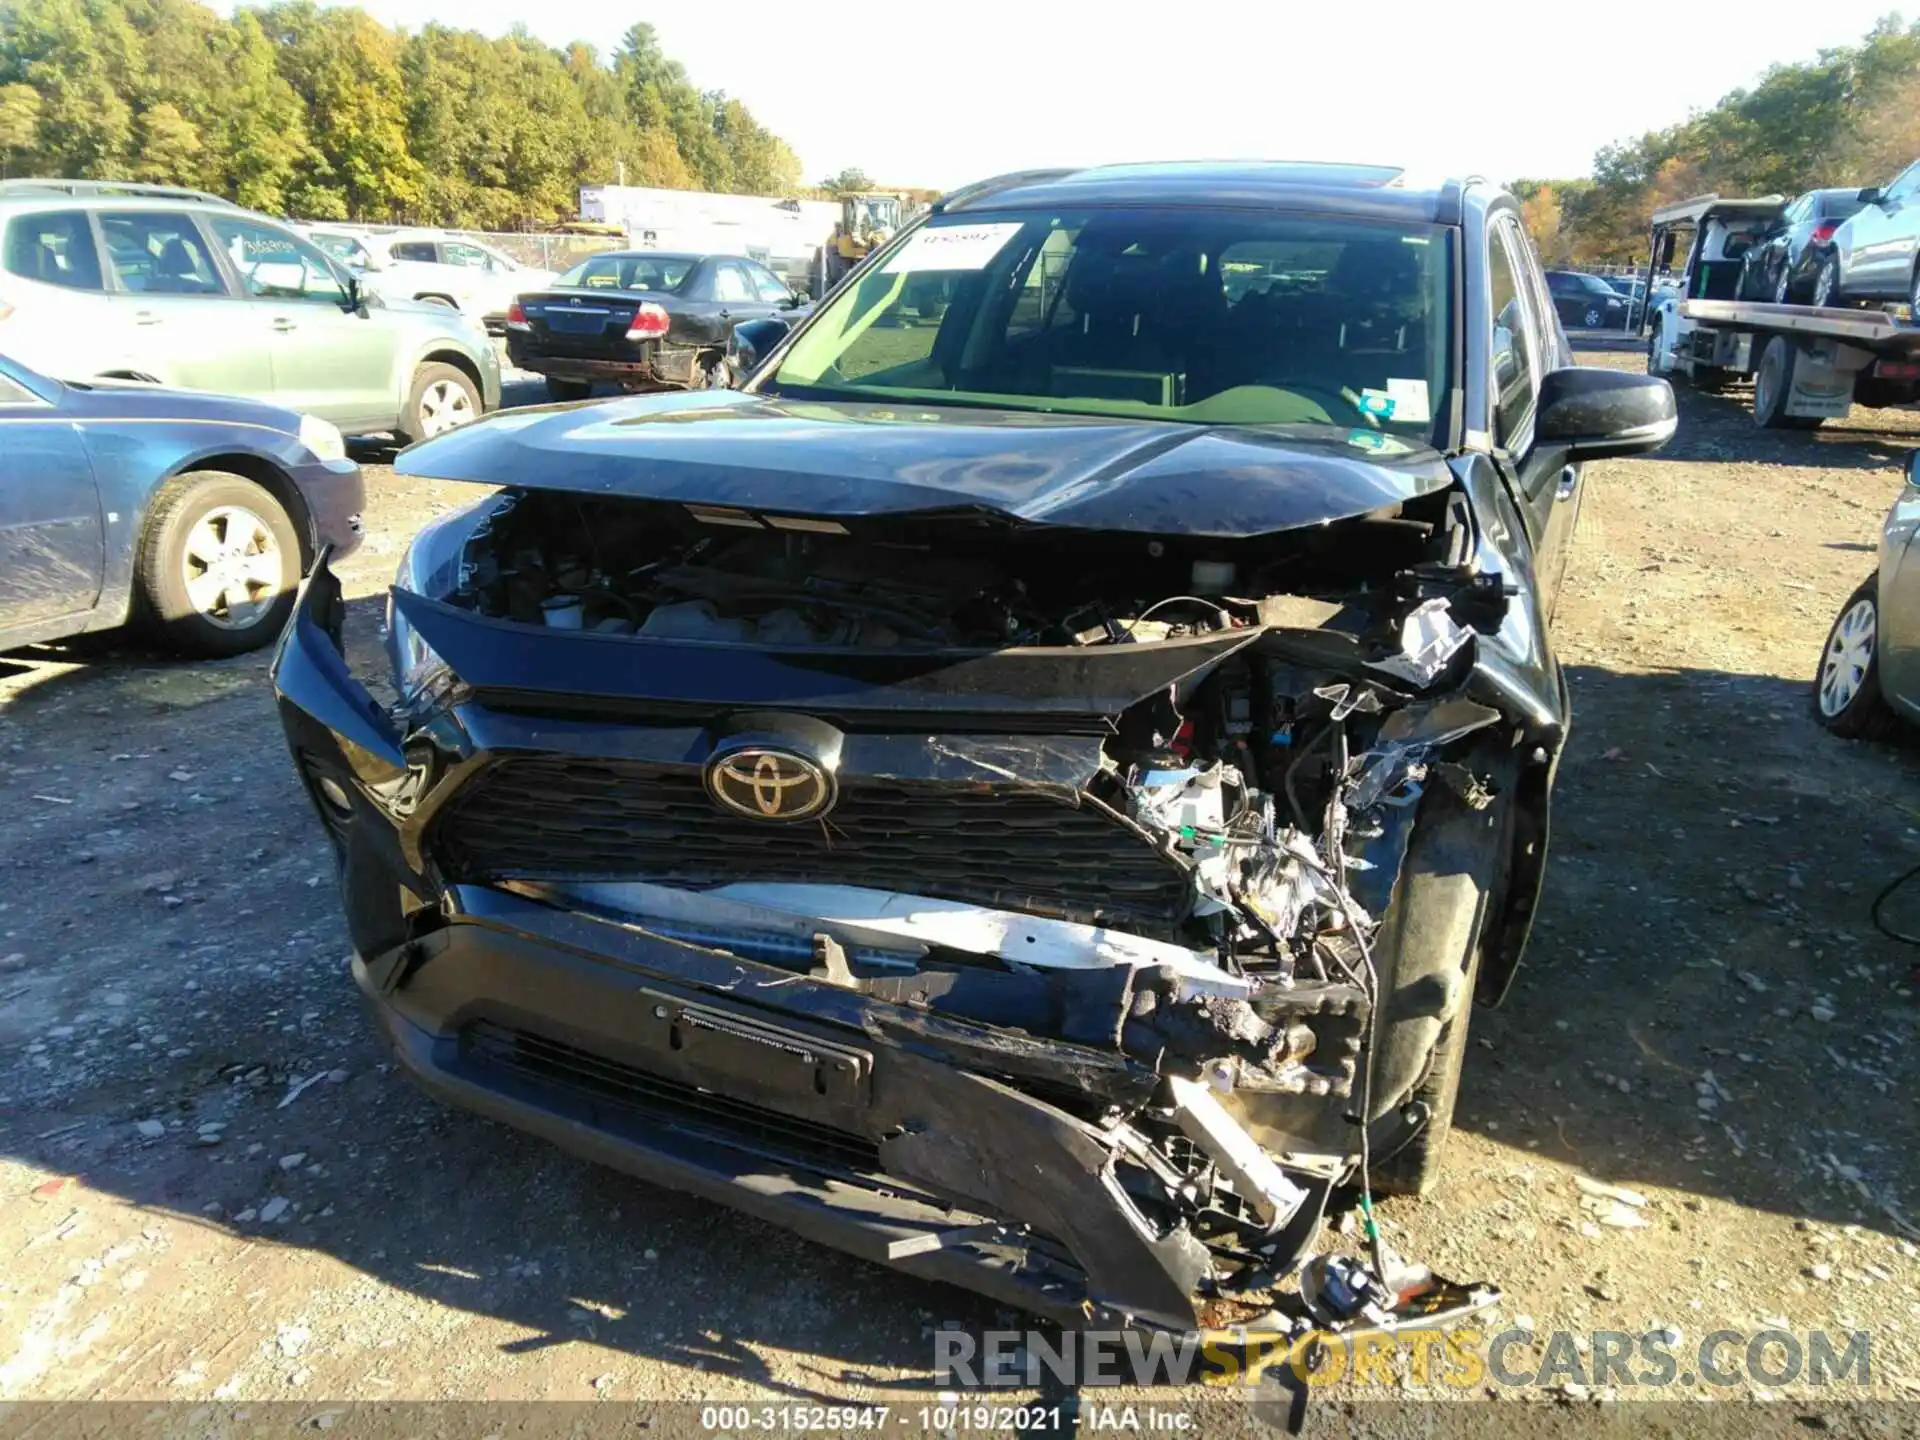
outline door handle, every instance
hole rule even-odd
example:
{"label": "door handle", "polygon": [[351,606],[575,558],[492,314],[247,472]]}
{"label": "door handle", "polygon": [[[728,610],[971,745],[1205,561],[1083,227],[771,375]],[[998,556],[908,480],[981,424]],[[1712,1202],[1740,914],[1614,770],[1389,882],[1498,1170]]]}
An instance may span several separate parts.
{"label": "door handle", "polygon": [[1561,472],[1556,490],[1555,501],[1563,501],[1571,498],[1576,491],[1578,480],[1578,471],[1575,466],[1567,465]]}
{"label": "door handle", "polygon": [[718,312],[718,318],[725,321],[731,318],[729,310],[723,309]]}
{"label": "door handle", "polygon": [[297,328],[297,322],[284,316],[274,318],[272,326],[277,333],[289,333]]}
{"label": "door handle", "polygon": [[138,311],[133,317],[136,324],[142,326],[151,326],[163,323],[162,316],[150,311]]}

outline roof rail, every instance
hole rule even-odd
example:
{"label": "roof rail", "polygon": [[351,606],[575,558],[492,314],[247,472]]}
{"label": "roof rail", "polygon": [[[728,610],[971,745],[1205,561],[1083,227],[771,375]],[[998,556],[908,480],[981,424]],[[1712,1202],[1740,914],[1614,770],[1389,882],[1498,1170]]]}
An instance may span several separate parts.
{"label": "roof rail", "polygon": [[952,208],[972,203],[996,193],[1023,185],[1043,182],[1074,174],[1080,167],[1055,167],[1011,172],[970,184],[944,194],[931,204],[931,212],[937,214]]}
{"label": "roof rail", "polygon": [[0,180],[0,197],[24,194],[64,194],[74,196],[117,196],[129,198],[156,198],[213,204],[238,209],[237,203],[224,197],[191,188],[136,181],[23,177]]}

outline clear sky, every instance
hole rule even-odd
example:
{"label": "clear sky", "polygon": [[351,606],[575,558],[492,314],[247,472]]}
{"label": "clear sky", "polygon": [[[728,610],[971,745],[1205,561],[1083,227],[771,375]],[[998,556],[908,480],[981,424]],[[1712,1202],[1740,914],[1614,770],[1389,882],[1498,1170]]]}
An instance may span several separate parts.
{"label": "clear sky", "polygon": [[809,181],[853,164],[884,184],[945,187],[1028,166],[1179,157],[1332,159],[1401,164],[1420,171],[1485,174],[1495,179],[1586,174],[1598,146],[1670,124],[1756,78],[1772,63],[1810,58],[1822,47],[1857,42],[1891,0],[1683,0],[1678,4],[1576,5],[1557,0],[1244,0],[1200,5],[1169,0],[845,0],[832,4],[730,0],[684,3],[539,5],[533,0],[358,0],[382,21],[415,29],[433,19],[498,35],[517,22],[554,45],[581,38],[609,52],[629,23],[647,19],[699,87],[734,93],[798,151]]}

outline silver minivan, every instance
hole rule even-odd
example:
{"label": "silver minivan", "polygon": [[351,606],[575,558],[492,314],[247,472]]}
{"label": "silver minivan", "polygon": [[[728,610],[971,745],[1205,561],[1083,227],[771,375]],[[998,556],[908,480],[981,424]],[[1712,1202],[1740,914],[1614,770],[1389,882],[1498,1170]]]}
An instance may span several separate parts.
{"label": "silver minivan", "polygon": [[476,419],[499,404],[500,364],[497,350],[479,322],[450,309],[363,293],[353,276],[284,225],[211,196],[118,182],[0,181],[0,352],[56,378],[134,377],[182,387],[253,397],[326,419],[348,434],[391,433],[411,442]]}

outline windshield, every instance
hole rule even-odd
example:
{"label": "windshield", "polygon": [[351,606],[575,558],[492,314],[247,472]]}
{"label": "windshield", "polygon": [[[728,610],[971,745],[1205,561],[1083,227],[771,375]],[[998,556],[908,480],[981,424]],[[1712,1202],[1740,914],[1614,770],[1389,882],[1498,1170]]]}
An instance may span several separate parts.
{"label": "windshield", "polygon": [[368,259],[368,253],[360,242],[354,237],[316,233],[309,236],[314,245],[333,258],[353,268],[364,269]]}
{"label": "windshield", "polygon": [[565,272],[555,284],[564,287],[642,291],[675,291],[682,285],[695,262],[689,257],[648,256],[601,256],[591,258]]}
{"label": "windshield", "polygon": [[1443,227],[1227,210],[1091,210],[1078,213],[941,216],[911,233],[824,305],[762,389],[813,399],[892,399],[1210,423],[1357,425],[1430,439],[1450,388],[1452,240]]}

